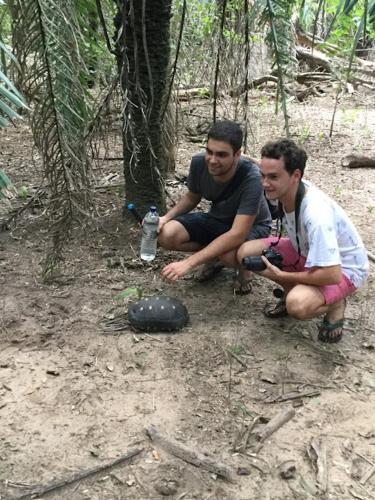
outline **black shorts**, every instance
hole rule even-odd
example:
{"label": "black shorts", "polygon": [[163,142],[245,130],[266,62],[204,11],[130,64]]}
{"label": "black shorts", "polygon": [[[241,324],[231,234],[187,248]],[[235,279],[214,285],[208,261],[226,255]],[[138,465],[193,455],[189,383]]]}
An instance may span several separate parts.
{"label": "black shorts", "polygon": [[[174,219],[182,224],[189,234],[190,240],[198,243],[203,246],[206,246],[218,237],[231,229],[232,225],[219,220],[207,213],[188,213]],[[271,232],[271,227],[267,224],[258,224],[253,226],[246,240],[265,238],[269,236]]]}

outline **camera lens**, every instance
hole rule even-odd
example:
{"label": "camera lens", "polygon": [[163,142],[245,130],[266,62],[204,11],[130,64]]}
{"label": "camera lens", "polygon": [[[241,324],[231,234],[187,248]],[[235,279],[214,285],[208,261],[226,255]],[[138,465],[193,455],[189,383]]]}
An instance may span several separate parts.
{"label": "camera lens", "polygon": [[262,256],[248,256],[250,257],[245,257],[242,262],[243,266],[248,270],[253,271],[261,271],[265,269],[266,267],[261,257]]}

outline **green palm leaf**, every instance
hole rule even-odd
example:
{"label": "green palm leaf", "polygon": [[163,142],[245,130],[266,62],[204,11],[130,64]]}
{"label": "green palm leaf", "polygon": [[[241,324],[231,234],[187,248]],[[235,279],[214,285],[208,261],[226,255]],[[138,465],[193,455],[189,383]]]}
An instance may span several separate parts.
{"label": "green palm leaf", "polygon": [[355,7],[358,2],[358,0],[346,0],[343,8],[343,12],[347,15],[351,12],[351,10]]}
{"label": "green palm leaf", "polygon": [[286,76],[292,73],[297,64],[297,62],[292,52],[294,45],[294,40],[292,32],[291,19],[292,9],[295,2],[287,0],[265,0],[262,13],[261,18],[263,24],[268,24],[270,29],[267,39],[271,47],[278,79],[278,91],[280,98],[284,116],[286,135],[289,136],[289,118],[287,110],[287,98],[285,84]]}
{"label": "green palm leaf", "polygon": [[76,2],[72,0],[57,1],[51,0],[11,0],[16,51],[23,61],[32,61],[25,76],[25,85],[34,97],[35,105],[32,121],[32,126],[35,143],[42,156],[44,173],[49,182],[51,193],[51,201],[49,205],[50,228],[52,236],[52,245],[45,264],[44,273],[46,278],[50,277],[61,258],[63,245],[75,219],[81,219],[83,215],[89,215],[91,208],[89,165],[85,145],[85,129],[90,117],[86,91],[83,85],[87,71],[80,53],[81,32],[76,14]]}
{"label": "green palm leaf", "polygon": [[16,60],[10,49],[0,41],[0,50],[2,57],[0,57],[0,127],[4,127],[9,123],[9,119],[13,119],[20,118],[19,114],[15,110],[14,108],[27,108],[26,104],[21,94],[17,90],[12,82],[8,78],[4,72],[5,68],[2,68],[2,61],[4,61],[6,57],[10,59],[14,62],[16,62]]}
{"label": "green palm leaf", "polygon": [[4,171],[0,169],[0,201],[3,196],[3,192],[8,188],[12,186],[12,184],[9,178],[5,173]]}
{"label": "green palm leaf", "polygon": [[[343,13],[348,16],[359,3],[359,0],[340,0],[337,7],[336,11],[332,19],[329,27],[326,34],[325,39],[327,39],[331,32],[336,21],[339,17],[341,13]],[[375,24],[375,0],[368,1],[367,10],[366,14],[370,23]]]}

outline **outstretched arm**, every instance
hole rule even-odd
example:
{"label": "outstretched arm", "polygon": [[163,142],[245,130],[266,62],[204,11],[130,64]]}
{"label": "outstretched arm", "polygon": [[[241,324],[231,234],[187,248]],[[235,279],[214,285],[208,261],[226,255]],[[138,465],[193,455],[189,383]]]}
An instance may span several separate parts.
{"label": "outstretched arm", "polygon": [[205,247],[182,261],[169,263],[162,271],[162,276],[166,279],[173,282],[175,281],[200,265],[210,261],[217,257],[237,248],[243,243],[253,224],[256,216],[244,215],[237,215],[234,220],[231,229],[218,237]]}

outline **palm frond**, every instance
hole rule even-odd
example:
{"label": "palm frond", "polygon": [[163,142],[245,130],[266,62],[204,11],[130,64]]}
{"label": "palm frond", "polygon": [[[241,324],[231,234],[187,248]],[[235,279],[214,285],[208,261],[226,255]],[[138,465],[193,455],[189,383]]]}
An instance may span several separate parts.
{"label": "palm frond", "polygon": [[375,26],[375,0],[371,0],[373,1],[369,2],[368,8],[369,22]]}
{"label": "palm frond", "polygon": [[[350,15],[354,8],[359,4],[359,0],[340,0],[337,7],[336,11],[332,19],[328,29],[325,36],[325,40],[330,35],[335,24],[340,15],[341,14]],[[365,10],[367,18],[370,23],[375,25],[375,0],[370,0],[372,1],[365,2]],[[366,27],[366,21],[365,21],[361,28]]]}
{"label": "palm frond", "polygon": [[297,62],[292,52],[294,45],[294,40],[291,21],[291,13],[294,2],[287,0],[266,0],[261,17],[263,24],[268,24],[270,29],[267,39],[271,47],[273,57],[278,79],[278,92],[280,97],[285,123],[286,135],[289,136],[289,118],[287,110],[287,98],[285,84],[286,75],[293,73],[293,67],[296,67]]}
{"label": "palm frond", "polygon": [[[89,111],[85,89],[82,83],[86,69],[79,52],[80,29],[76,16],[74,0],[66,0],[59,2],[52,0],[12,0],[12,11],[17,43],[17,52],[22,55],[22,60],[32,62],[27,69],[28,73],[27,84],[35,101],[35,108],[32,121],[32,127],[35,143],[42,157],[44,173],[49,182],[51,193],[49,211],[52,245],[45,264],[44,275],[49,278],[61,257],[62,249],[74,219],[89,214],[91,204],[89,167],[84,138]],[[24,33],[24,38],[19,37],[20,33]]]}
{"label": "palm frond", "polygon": [[0,61],[0,127],[6,126],[9,122],[9,120],[20,118],[20,115],[16,112],[14,108],[25,108],[27,107],[24,99],[13,84],[6,75],[5,72],[6,68],[2,67],[5,57],[7,57],[15,62],[17,62],[9,47],[4,44],[5,43],[0,42],[0,50],[1,54]]}
{"label": "palm frond", "polygon": [[324,39],[327,40],[327,39],[331,33],[335,23],[343,8],[346,1],[347,0],[340,0],[339,5],[338,3],[337,8],[335,14],[334,14],[326,32]]}
{"label": "palm frond", "polygon": [[0,169],[0,200],[3,196],[3,194],[7,188],[8,189],[11,185],[12,187],[12,183],[8,176],[6,175],[4,171]]}
{"label": "palm frond", "polygon": [[354,58],[356,48],[361,37],[362,35],[363,37],[364,27],[366,26],[368,17],[368,9],[365,8],[361,19],[356,32],[352,46],[352,47],[349,59],[349,64],[347,70],[347,82],[349,79],[350,75]]}
{"label": "palm frond", "polygon": [[343,12],[347,15],[351,12],[353,8],[357,5],[358,1],[359,0],[345,0],[345,3],[343,8]]}

